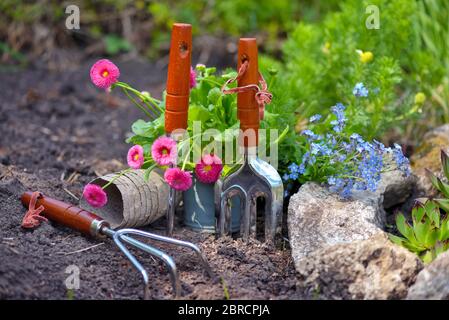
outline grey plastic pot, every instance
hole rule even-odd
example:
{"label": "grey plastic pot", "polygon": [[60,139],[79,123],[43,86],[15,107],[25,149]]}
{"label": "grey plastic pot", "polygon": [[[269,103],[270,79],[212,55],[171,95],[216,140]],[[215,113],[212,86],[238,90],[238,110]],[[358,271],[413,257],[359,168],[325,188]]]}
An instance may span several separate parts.
{"label": "grey plastic pot", "polygon": [[[198,232],[215,233],[216,229],[215,202],[215,197],[214,184],[206,184],[201,182],[193,175],[193,180],[192,187],[183,193],[184,213],[184,225],[191,229]],[[231,210],[232,220],[232,232],[238,232],[240,229],[240,199],[236,197],[231,200],[232,206]]]}

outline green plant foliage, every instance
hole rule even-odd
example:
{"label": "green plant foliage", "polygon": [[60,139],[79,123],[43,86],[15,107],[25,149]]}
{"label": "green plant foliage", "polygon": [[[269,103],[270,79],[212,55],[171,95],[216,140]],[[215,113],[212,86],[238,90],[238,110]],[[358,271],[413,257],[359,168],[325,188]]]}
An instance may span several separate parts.
{"label": "green plant foliage", "polygon": [[[412,219],[413,225],[410,225],[402,214],[398,214],[396,218],[396,227],[403,237],[399,237],[394,235],[390,235],[391,240],[396,243],[403,246],[419,255],[425,263],[431,262],[441,253],[449,249],[449,213],[449,185],[430,171],[426,170],[432,185],[445,197],[431,200],[423,199],[417,199],[417,205],[412,211]],[[449,156],[441,149],[441,159],[443,172],[447,180],[449,178]],[[444,216],[442,212],[446,213]]]}
{"label": "green plant foliage", "polygon": [[[300,116],[299,121],[316,113],[322,113],[337,101],[349,106],[354,105],[350,93],[356,83],[363,82],[371,92],[378,92],[378,95],[370,95],[363,106],[347,110],[349,121],[354,130],[369,139],[380,136],[385,130],[398,126],[398,122],[418,115],[419,108],[413,104],[413,96],[419,88],[414,79],[429,72],[429,66],[421,70],[429,56],[424,53],[408,52],[409,43],[416,43],[412,22],[416,16],[418,7],[414,1],[402,0],[393,1],[385,0],[369,1],[349,0],[342,3],[339,11],[329,13],[321,23],[300,23],[291,34],[283,49],[286,63],[284,73],[289,90],[296,102]],[[367,5],[376,5],[380,12],[380,29],[368,29],[364,24],[369,15],[365,12]],[[370,59],[363,59],[362,55],[368,52],[372,55]]]}
{"label": "green plant foliage", "polygon": [[[442,181],[442,180],[429,170],[426,170],[428,178],[429,178],[432,184],[446,199],[434,199],[443,210],[449,212],[449,184]],[[449,157],[444,150],[441,150],[441,159],[443,171],[447,181],[449,178]]]}
{"label": "green plant foliage", "polygon": [[163,34],[167,33],[170,29],[173,22],[177,21],[181,21],[192,24],[194,34],[204,33],[205,32],[220,35],[226,34],[228,35],[239,36],[250,33],[256,33],[263,29],[266,34],[267,49],[272,50],[276,49],[278,41],[278,36],[293,27],[293,21],[299,16],[300,6],[296,1],[282,0],[274,2],[270,0],[248,1],[215,1],[199,0],[195,1],[183,0],[172,1],[167,0],[165,1],[153,2],[147,5],[148,10],[154,18],[157,26],[154,30],[154,34],[156,38],[164,38]]}
{"label": "green plant foliage", "polygon": [[[258,36],[264,49],[269,52],[279,52],[280,45],[286,35],[294,26],[296,21],[300,19],[311,21],[319,19],[327,12],[337,8],[339,0],[316,1],[312,0],[297,1],[283,0],[214,1],[204,0],[105,0],[101,1],[79,0],[72,3],[80,7],[82,32],[73,32],[78,37],[82,36],[86,42],[92,42],[110,34],[116,34],[123,37],[139,51],[151,58],[158,58],[161,52],[165,52],[168,47],[171,28],[174,22],[192,23],[194,36],[205,34],[222,37]],[[66,17],[65,8],[69,3],[52,0],[27,1],[23,0],[2,0],[0,4],[0,40],[5,41],[9,36],[9,28],[27,31],[37,25],[44,25],[54,31],[60,31]],[[17,50],[24,48],[33,50],[37,43],[32,42],[32,34],[27,33],[16,43],[12,43],[16,37],[12,37],[10,46]],[[53,33],[48,37],[56,41],[62,36],[69,38],[71,33]],[[133,32],[124,32],[124,25],[129,25],[130,19]],[[25,28],[13,28],[17,26]]]}
{"label": "green plant foliage", "polygon": [[297,107],[294,99],[292,99],[289,89],[285,82],[285,78],[282,72],[282,64],[268,56],[262,55],[259,60],[259,68],[267,83],[269,91],[275,93],[271,103],[266,106],[265,116],[260,125],[264,129],[276,128],[280,130],[284,130],[284,135],[280,141],[278,146],[279,162],[279,167],[282,172],[286,168],[292,159],[296,159],[301,147],[297,142],[298,137],[294,129],[296,122],[296,118],[295,114]]}
{"label": "green plant foliage", "polygon": [[106,52],[110,55],[114,55],[119,53],[123,51],[126,52],[131,50],[132,46],[127,40],[123,38],[113,34],[112,34],[105,36],[104,41],[105,39],[105,44]]}
{"label": "green plant foliage", "polygon": [[[227,70],[221,75],[216,75],[216,68],[209,68],[199,65],[196,69],[197,74],[195,87],[191,89],[190,94],[188,120],[188,129],[189,137],[192,152],[196,148],[202,150],[207,147],[212,148],[211,143],[221,144],[224,153],[227,145],[231,145],[233,149],[234,161],[235,163],[237,154],[235,148],[239,131],[239,123],[237,117],[237,94],[227,95],[222,93],[221,89],[225,82],[229,79],[236,76],[236,72],[232,70]],[[129,143],[142,145],[145,151],[149,152],[152,142],[164,133],[164,115],[163,113],[156,119],[151,121],[137,120],[132,126],[133,136],[126,141]],[[261,127],[267,129],[277,129],[279,133],[277,141],[267,141],[267,144],[272,147],[279,144],[288,149],[288,144],[283,144],[285,137],[289,134],[288,125],[291,114],[287,113],[288,109],[283,109],[274,102],[271,111],[266,111],[265,118],[261,123]],[[199,145],[195,135],[197,133],[203,133],[209,129],[212,136],[208,137],[203,136]],[[194,123],[200,123],[200,132],[194,131]],[[275,82],[274,73],[268,78],[270,82]],[[194,163],[187,162],[187,168],[193,167]],[[223,172],[228,172],[232,168],[225,167]],[[165,101],[161,101],[160,107],[164,108]],[[281,100],[276,103],[283,103]],[[282,154],[281,150],[278,154]]]}
{"label": "green plant foliage", "polygon": [[[422,125],[426,130],[428,126],[435,126],[449,122],[449,17],[449,2],[436,0],[421,0],[417,2],[418,8],[413,24],[415,38],[413,42],[414,46],[410,50],[412,57],[412,69],[421,71],[416,76],[410,79],[420,85],[425,93],[430,97],[423,109],[425,120]],[[417,131],[417,136],[421,133]]]}
{"label": "green plant foliage", "polygon": [[424,263],[428,263],[432,261],[441,253],[445,251],[449,248],[449,215],[442,215],[439,207],[437,203],[431,200],[427,200],[424,203],[420,202],[412,209],[412,224],[408,223],[404,215],[400,213],[396,216],[396,226],[399,232],[403,236],[398,236],[390,234],[390,239],[395,243],[402,246],[415,253],[422,259]]}

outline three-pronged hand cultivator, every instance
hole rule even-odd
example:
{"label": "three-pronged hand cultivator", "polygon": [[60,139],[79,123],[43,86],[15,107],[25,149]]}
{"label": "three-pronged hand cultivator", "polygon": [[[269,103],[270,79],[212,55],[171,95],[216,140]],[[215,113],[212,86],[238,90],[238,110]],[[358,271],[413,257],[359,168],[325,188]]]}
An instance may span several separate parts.
{"label": "three-pronged hand cultivator", "polygon": [[88,235],[97,236],[105,235],[111,238],[119,248],[126,256],[142,276],[144,284],[144,297],[146,300],[149,296],[149,275],[137,258],[129,251],[125,244],[132,246],[143,251],[164,262],[169,271],[173,290],[174,297],[179,297],[181,294],[181,289],[179,277],[175,262],[172,257],[159,249],[135,238],[135,236],[147,238],[156,241],[183,247],[192,250],[195,254],[211,279],[215,280],[215,277],[210,266],[198,246],[192,243],[135,229],[125,229],[115,230],[111,229],[108,222],[92,213],[77,207],[42,195],[38,193],[27,192],[22,195],[21,199],[23,204],[28,207],[33,196],[37,206],[43,206],[44,210],[43,215],[47,218]]}

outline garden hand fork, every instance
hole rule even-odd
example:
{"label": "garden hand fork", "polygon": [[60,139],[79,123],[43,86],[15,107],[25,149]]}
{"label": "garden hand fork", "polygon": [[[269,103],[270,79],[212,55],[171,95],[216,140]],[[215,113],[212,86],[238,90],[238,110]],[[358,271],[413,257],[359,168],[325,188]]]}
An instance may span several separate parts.
{"label": "garden hand fork", "polygon": [[[174,23],[172,31],[171,44],[169,58],[166,95],[165,120],[165,131],[168,137],[176,130],[187,128],[188,108],[189,104],[190,82],[191,54],[192,41],[191,24]],[[175,189],[170,188],[169,193],[167,213],[167,235],[171,236],[173,232],[177,193]]]}
{"label": "garden hand fork", "polygon": [[21,198],[22,204],[31,211],[35,211],[37,207],[42,207],[44,217],[81,232],[87,235],[96,236],[107,236],[111,238],[139,272],[142,276],[144,284],[144,299],[149,298],[149,276],[147,272],[138,260],[128,249],[124,244],[125,243],[143,251],[164,262],[169,271],[173,290],[174,298],[179,297],[181,293],[181,289],[179,277],[176,265],[172,257],[160,250],[136,239],[133,236],[145,237],[153,240],[184,247],[193,251],[210,277],[215,281],[216,277],[206,259],[199,249],[195,244],[135,229],[125,229],[113,230],[110,226],[108,222],[92,213],[67,203],[44,196],[38,192],[25,192]]}
{"label": "garden hand fork", "polygon": [[228,204],[233,196],[239,196],[241,205],[240,218],[240,234],[246,241],[250,235],[255,237],[257,232],[257,199],[261,197],[266,201],[264,210],[265,218],[265,241],[273,243],[281,222],[283,203],[283,186],[281,178],[276,170],[266,162],[257,157],[259,121],[259,105],[255,95],[259,92],[258,84],[260,76],[258,69],[258,56],[256,38],[241,38],[239,42],[237,71],[239,69],[238,84],[238,95],[237,99],[238,115],[240,122],[239,148],[243,158],[243,164],[239,169],[224,180],[221,186],[220,209],[218,223],[219,234],[224,235],[230,233],[231,227],[231,211]]}

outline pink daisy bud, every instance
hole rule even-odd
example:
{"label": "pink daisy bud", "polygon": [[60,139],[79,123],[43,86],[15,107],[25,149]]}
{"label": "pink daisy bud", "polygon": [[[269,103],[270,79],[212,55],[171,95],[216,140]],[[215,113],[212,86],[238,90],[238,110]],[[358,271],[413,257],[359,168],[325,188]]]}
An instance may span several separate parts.
{"label": "pink daisy bud", "polygon": [[200,161],[196,164],[195,169],[195,173],[198,180],[204,183],[215,183],[219,179],[223,166],[221,160],[218,156],[211,154],[203,155]]}
{"label": "pink daisy bud", "polygon": [[194,86],[195,88],[197,83],[196,80],[196,76],[197,76],[196,72],[193,68],[192,66],[190,69],[190,89],[194,88]]}
{"label": "pink daisy bud", "polygon": [[177,146],[176,141],[169,137],[161,136],[153,142],[151,149],[151,153],[154,160],[158,165],[164,166],[176,163],[177,155]]}
{"label": "pink daisy bud", "polygon": [[97,208],[102,207],[106,204],[108,200],[105,191],[99,186],[95,184],[87,184],[84,188],[83,192],[83,196],[88,203],[93,207]]}
{"label": "pink daisy bud", "polygon": [[99,60],[91,67],[90,72],[91,81],[92,81],[94,85],[102,89],[110,89],[111,85],[118,81],[118,77],[120,76],[120,72],[118,67],[108,59]]}
{"label": "pink daisy bud", "polygon": [[176,190],[181,191],[185,191],[189,189],[190,188],[192,184],[192,180],[191,173],[186,171],[184,171],[179,168],[169,168],[165,171],[164,176],[164,178],[168,185]]}
{"label": "pink daisy bud", "polygon": [[127,162],[129,166],[130,167],[134,169],[140,169],[142,166],[144,162],[144,150],[142,146],[138,145],[135,145],[129,149],[127,156]]}

